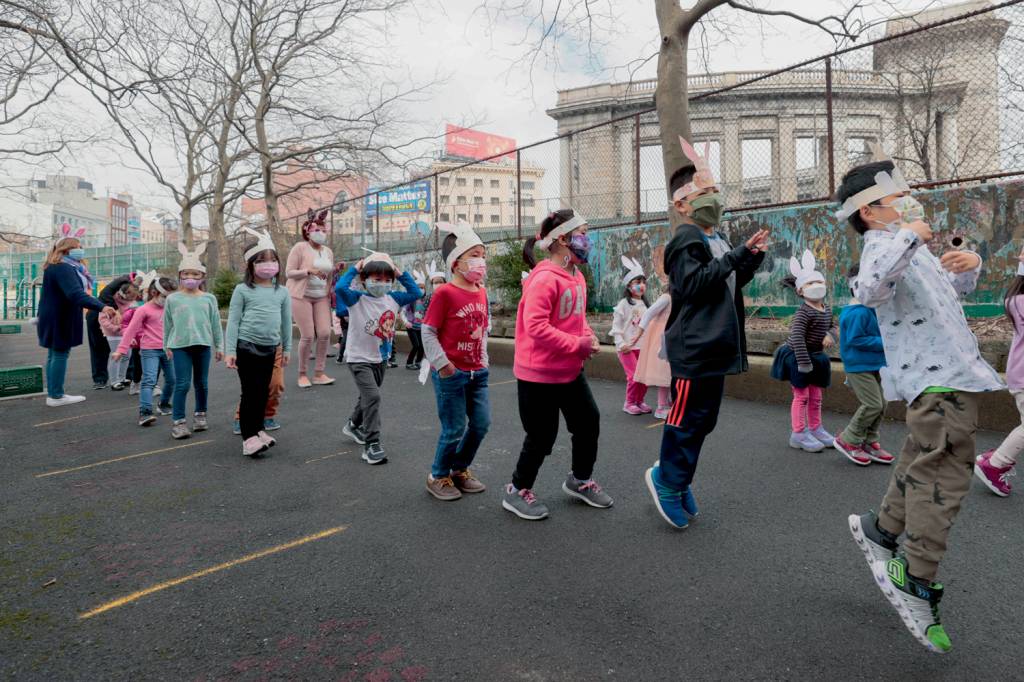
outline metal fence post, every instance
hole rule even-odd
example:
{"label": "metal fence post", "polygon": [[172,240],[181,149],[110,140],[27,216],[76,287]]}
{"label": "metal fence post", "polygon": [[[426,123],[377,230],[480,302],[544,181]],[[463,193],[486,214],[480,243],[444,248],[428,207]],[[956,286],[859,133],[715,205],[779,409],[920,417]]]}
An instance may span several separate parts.
{"label": "metal fence post", "polygon": [[375,227],[375,250],[379,250],[380,246],[380,208],[379,193],[375,193],[375,204],[376,208],[374,217]]}
{"label": "metal fence post", "polygon": [[516,154],[516,185],[514,193],[514,198],[516,202],[516,209],[515,218],[517,238],[522,239],[522,194],[521,171],[521,151],[517,149]]}
{"label": "metal fence post", "polygon": [[830,198],[835,194],[835,165],[833,115],[832,58],[828,56],[825,61],[826,101],[827,135],[828,185],[829,190],[828,194]]}
{"label": "metal fence post", "polygon": [[433,175],[433,217],[434,225],[432,226],[432,230],[434,238],[434,248],[439,249],[439,232],[436,227],[439,217],[439,183],[438,174],[436,171]]}
{"label": "metal fence post", "polygon": [[640,169],[640,160],[641,138],[640,125],[641,121],[640,114],[636,113],[634,120],[634,153],[635,209],[636,223],[639,225],[642,219],[641,210],[641,192]]}

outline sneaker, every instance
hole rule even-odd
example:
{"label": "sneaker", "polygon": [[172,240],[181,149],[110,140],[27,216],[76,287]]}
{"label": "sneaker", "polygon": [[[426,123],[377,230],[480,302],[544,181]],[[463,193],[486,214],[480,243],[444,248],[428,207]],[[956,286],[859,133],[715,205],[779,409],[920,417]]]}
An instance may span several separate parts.
{"label": "sneaker", "polygon": [[129,395],[138,395],[140,392],[141,386],[139,382],[131,382],[129,388]]}
{"label": "sneaker", "polygon": [[162,403],[157,406],[157,413],[162,416],[168,416],[172,414],[172,404],[164,404]]}
{"label": "sneaker", "polygon": [[199,432],[208,430],[208,422],[206,412],[195,412],[193,419],[193,431]]}
{"label": "sneaker", "polygon": [[363,445],[366,443],[366,436],[360,427],[354,425],[350,419],[343,428],[342,433],[349,437],[357,443]]}
{"label": "sneaker", "polygon": [[344,359],[343,354],[339,354],[336,360],[336,363],[340,365],[345,364],[345,360]]}
{"label": "sneaker", "polygon": [[991,457],[995,450],[990,450],[977,456],[974,471],[976,477],[982,481],[989,490],[1001,497],[1007,497],[1013,490],[1008,480],[1010,476],[1016,475],[1013,465],[1003,468],[996,467],[991,462]]}
{"label": "sneaker", "polygon": [[55,407],[73,404],[85,401],[86,400],[85,396],[79,396],[66,394],[59,398],[53,398],[47,397],[46,402],[47,406]]}
{"label": "sneaker", "polygon": [[263,442],[259,436],[254,436],[244,440],[242,451],[244,456],[252,457],[261,453],[269,447]]}
{"label": "sneaker", "polygon": [[527,520],[541,520],[547,518],[549,514],[548,508],[536,496],[531,489],[515,490],[511,483],[506,486],[502,502],[502,507],[520,518]]}
{"label": "sneaker", "polygon": [[897,537],[881,529],[877,524],[877,515],[872,511],[859,515],[853,514],[848,517],[848,525],[855,541],[864,555],[869,567],[878,561],[887,561],[895,556],[898,546]]}
{"label": "sneaker", "polygon": [[389,368],[397,368],[398,366],[397,362],[393,360],[389,360],[387,364],[388,369]]}
{"label": "sneaker", "polygon": [[124,390],[127,386],[127,382],[121,381],[114,383],[110,385],[111,390],[116,391],[120,391]]}
{"label": "sneaker", "polygon": [[186,420],[182,419],[174,422],[171,431],[172,438],[179,440],[189,438],[191,434]]}
{"label": "sneaker", "polygon": [[813,436],[810,432],[805,430],[801,432],[793,432],[789,441],[789,447],[814,453],[822,452],[825,446]]}
{"label": "sneaker", "polygon": [[311,388],[312,384],[307,376],[300,376],[297,381],[298,387],[304,389]]}
{"label": "sneaker", "polygon": [[427,479],[426,488],[428,492],[436,498],[443,501],[452,501],[460,499],[463,495],[455,485],[451,476],[434,478],[431,474]]}
{"label": "sneaker", "polygon": [[642,402],[637,405],[640,409],[642,414],[649,414],[653,412],[653,408],[644,402]]}
{"label": "sneaker", "polygon": [[276,445],[276,440],[264,431],[259,431],[256,437],[260,439],[267,448],[272,447]]}
{"label": "sneaker", "polygon": [[481,493],[486,490],[486,486],[476,478],[468,468],[462,471],[453,471],[451,477],[456,487],[463,493]]}
{"label": "sneaker", "polygon": [[816,429],[810,430],[810,434],[825,447],[828,448],[834,447],[834,439],[836,438],[821,426]]}
{"label": "sneaker", "polygon": [[623,406],[623,411],[631,415],[639,415],[644,414],[640,406],[635,404],[625,403]]}
{"label": "sneaker", "polygon": [[275,431],[281,429],[281,424],[273,418],[268,418],[264,420],[264,431]]}
{"label": "sneaker", "polygon": [[92,385],[93,390],[101,390],[106,389],[108,385],[107,382],[94,382],[93,387]]}
{"label": "sneaker", "polygon": [[405,365],[405,369],[410,370],[417,370],[418,368],[416,364],[414,363],[408,363]]}
{"label": "sneaker", "polygon": [[139,418],[138,425],[143,427],[147,427],[154,423],[157,419],[153,413],[149,412],[140,413]]}
{"label": "sneaker", "polygon": [[667,406],[665,407],[659,406],[653,413],[654,418],[658,420],[667,420],[667,418],[671,409],[671,406]]}
{"label": "sneaker", "polygon": [[699,509],[698,507],[690,486],[688,486],[681,496],[681,500],[684,511],[692,517],[695,517],[699,515]]}
{"label": "sneaker", "polygon": [[608,494],[604,492],[600,485],[591,479],[584,481],[576,479],[571,472],[561,486],[563,491],[572,497],[579,499],[592,507],[601,508],[608,508],[613,505],[613,501]]}
{"label": "sneaker", "polygon": [[313,385],[322,386],[331,385],[335,383],[335,379],[326,375],[322,375],[314,377],[313,382],[312,380]]}
{"label": "sneaker", "polygon": [[677,529],[684,529],[688,527],[689,523],[682,504],[682,494],[666,486],[661,482],[660,473],[660,467],[650,467],[645,473],[645,481],[655,503],[658,512],[667,523]]}
{"label": "sneaker", "polygon": [[162,395],[162,388],[158,386],[155,386],[153,390],[153,397],[157,397]]}
{"label": "sneaker", "polygon": [[874,462],[884,464],[890,464],[896,459],[893,455],[882,448],[879,442],[865,443],[862,448],[868,457]]}
{"label": "sneaker", "polygon": [[839,435],[834,438],[834,445],[835,449],[847,457],[850,461],[859,466],[869,466],[872,460],[862,446],[854,445],[843,440]]}
{"label": "sneaker", "polygon": [[379,465],[387,462],[387,458],[381,445],[379,442],[365,444],[363,452],[362,459],[367,463],[373,465]]}
{"label": "sneaker", "polygon": [[891,558],[887,561],[875,561],[872,567],[876,582],[888,600],[897,611],[907,628],[922,645],[935,653],[946,653],[952,649],[951,642],[941,623],[939,612],[939,605],[945,588],[939,583],[929,583],[911,576],[908,571],[908,562],[904,556]]}
{"label": "sneaker", "polygon": [[235,435],[241,435],[241,429],[239,420],[233,420],[232,433]]}

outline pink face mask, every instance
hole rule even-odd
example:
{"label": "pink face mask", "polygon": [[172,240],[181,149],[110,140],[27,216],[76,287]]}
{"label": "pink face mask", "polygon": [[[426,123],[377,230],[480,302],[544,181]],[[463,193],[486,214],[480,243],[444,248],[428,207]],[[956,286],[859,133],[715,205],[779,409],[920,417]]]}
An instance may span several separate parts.
{"label": "pink face mask", "polygon": [[467,282],[474,284],[480,283],[486,278],[487,268],[486,260],[482,258],[470,258],[466,260],[466,269],[460,272]]}
{"label": "pink face mask", "polygon": [[270,279],[277,275],[279,271],[279,264],[276,262],[261,262],[254,265],[254,272],[256,276],[262,279]]}

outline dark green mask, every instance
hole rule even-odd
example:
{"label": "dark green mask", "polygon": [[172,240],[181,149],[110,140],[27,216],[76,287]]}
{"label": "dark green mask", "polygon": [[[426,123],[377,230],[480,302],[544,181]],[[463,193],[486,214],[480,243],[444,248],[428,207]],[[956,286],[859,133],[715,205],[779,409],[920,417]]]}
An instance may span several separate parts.
{"label": "dark green mask", "polygon": [[698,225],[704,227],[710,227],[717,226],[721,219],[724,207],[722,197],[720,193],[709,194],[703,195],[690,202],[693,209],[691,215],[691,219]]}

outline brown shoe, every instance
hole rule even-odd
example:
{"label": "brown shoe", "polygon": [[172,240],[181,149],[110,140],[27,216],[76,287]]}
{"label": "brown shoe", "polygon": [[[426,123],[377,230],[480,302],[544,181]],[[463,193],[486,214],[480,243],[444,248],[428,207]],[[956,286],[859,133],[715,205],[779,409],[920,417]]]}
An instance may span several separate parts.
{"label": "brown shoe", "polygon": [[476,493],[481,493],[486,490],[486,486],[475,477],[469,469],[462,471],[456,471],[451,474],[451,478],[456,488],[462,492],[471,494]]}
{"label": "brown shoe", "polygon": [[432,475],[427,478],[426,488],[428,492],[436,498],[443,501],[452,501],[462,498],[462,493],[455,486],[451,477],[444,477],[436,479]]}

